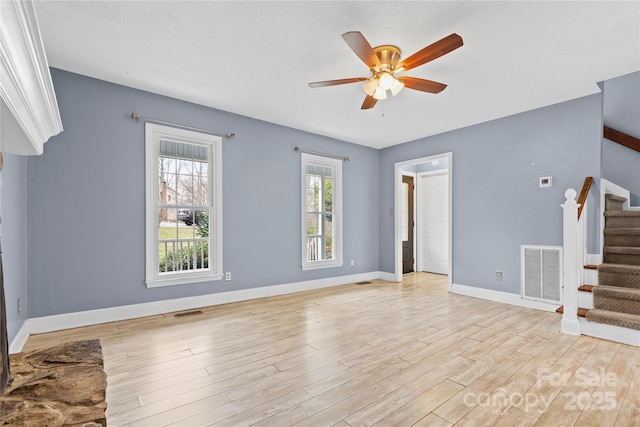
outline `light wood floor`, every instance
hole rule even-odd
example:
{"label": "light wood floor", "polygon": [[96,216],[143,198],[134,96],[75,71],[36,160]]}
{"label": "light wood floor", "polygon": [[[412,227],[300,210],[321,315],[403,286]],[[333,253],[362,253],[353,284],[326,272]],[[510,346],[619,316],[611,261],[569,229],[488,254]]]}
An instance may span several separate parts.
{"label": "light wood floor", "polygon": [[207,425],[324,426],[396,425],[401,426],[640,426],[640,349],[584,336],[577,337],[558,333],[561,316],[447,293],[445,276],[420,273],[405,275],[403,284],[377,281],[205,308],[203,315],[183,318],[163,315],[32,336],[25,345],[25,351],[77,339],[101,338],[108,377],[108,426],[203,426]]}

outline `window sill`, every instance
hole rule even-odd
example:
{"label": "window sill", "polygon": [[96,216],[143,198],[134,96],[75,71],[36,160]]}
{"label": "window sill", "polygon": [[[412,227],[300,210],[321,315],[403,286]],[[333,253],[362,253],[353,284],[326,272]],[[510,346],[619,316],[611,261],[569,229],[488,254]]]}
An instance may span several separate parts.
{"label": "window sill", "polygon": [[167,286],[182,285],[188,284],[222,280],[224,276],[221,274],[212,274],[208,273],[202,275],[176,276],[166,277],[150,280],[146,280],[146,284],[147,288],[163,287]]}
{"label": "window sill", "polygon": [[328,268],[340,267],[344,265],[344,261],[319,261],[317,262],[305,264],[302,265],[302,270],[304,271],[308,270],[312,270]]}

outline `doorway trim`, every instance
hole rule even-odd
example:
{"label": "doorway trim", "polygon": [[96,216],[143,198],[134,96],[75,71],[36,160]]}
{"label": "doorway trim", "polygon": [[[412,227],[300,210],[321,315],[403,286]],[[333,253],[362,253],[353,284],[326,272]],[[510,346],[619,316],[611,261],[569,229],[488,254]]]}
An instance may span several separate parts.
{"label": "doorway trim", "polygon": [[452,288],[453,254],[453,168],[453,152],[447,152],[439,154],[398,162],[394,164],[394,244],[395,266],[394,277],[396,282],[402,282],[402,181],[403,169],[407,166],[443,159],[448,159],[448,183],[449,187],[448,212],[448,238],[449,242],[448,289],[450,292]]}

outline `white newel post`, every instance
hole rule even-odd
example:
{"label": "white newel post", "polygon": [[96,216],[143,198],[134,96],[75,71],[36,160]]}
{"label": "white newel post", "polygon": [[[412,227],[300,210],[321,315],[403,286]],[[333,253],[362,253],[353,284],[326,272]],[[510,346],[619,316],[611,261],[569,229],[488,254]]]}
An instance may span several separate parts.
{"label": "white newel post", "polygon": [[563,303],[564,307],[563,316],[561,323],[561,332],[574,335],[580,335],[580,327],[577,316],[578,300],[578,288],[580,285],[580,261],[582,249],[580,243],[580,225],[578,221],[578,209],[580,205],[575,200],[577,194],[575,190],[571,188],[565,192],[566,201],[563,205],[563,236],[564,256],[563,265],[564,277],[563,284],[564,288],[563,293]]}

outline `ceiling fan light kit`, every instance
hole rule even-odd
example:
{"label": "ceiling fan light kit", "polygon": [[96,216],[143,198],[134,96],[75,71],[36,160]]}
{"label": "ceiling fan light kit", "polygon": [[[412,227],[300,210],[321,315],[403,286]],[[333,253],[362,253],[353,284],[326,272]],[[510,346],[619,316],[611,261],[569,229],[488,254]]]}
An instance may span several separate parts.
{"label": "ceiling fan light kit", "polygon": [[387,98],[386,91],[387,90],[385,90],[379,86],[378,86],[375,91],[373,97],[377,100],[383,100]]}
{"label": "ceiling fan light kit", "polygon": [[369,78],[367,81],[363,86],[363,89],[366,94],[370,96],[373,96],[375,92],[378,87],[378,82],[376,78],[374,77]]}
{"label": "ceiling fan light kit", "polygon": [[395,77],[388,72],[380,72],[379,75],[378,79],[378,83],[379,87],[386,91],[387,90],[391,89],[391,88],[396,80]]}
{"label": "ceiling fan light kit", "polygon": [[400,62],[401,52],[398,47],[391,45],[384,45],[373,48],[360,32],[355,31],[342,34],[343,39],[356,54],[370,69],[370,78],[365,77],[342,79],[309,83],[309,87],[324,87],[365,81],[362,88],[367,95],[360,109],[369,109],[374,107],[379,100],[387,99],[387,90],[394,96],[405,86],[411,89],[431,93],[438,93],[447,88],[445,84],[419,78],[404,76],[396,76],[396,73],[400,73],[422,65],[448,53],[463,45],[462,37],[454,33],[420,50],[404,60]]}
{"label": "ceiling fan light kit", "polygon": [[393,96],[394,96],[404,87],[404,83],[403,83],[396,79],[395,78],[392,86],[390,89]]}

